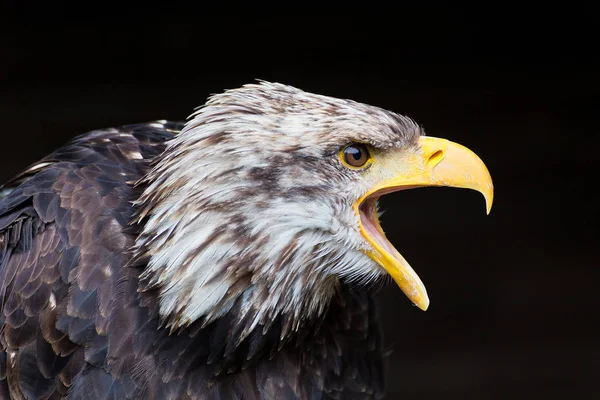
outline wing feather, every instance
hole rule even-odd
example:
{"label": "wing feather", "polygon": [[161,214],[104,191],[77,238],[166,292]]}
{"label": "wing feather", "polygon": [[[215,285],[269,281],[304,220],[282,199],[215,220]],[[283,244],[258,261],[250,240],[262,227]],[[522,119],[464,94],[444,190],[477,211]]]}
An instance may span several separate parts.
{"label": "wing feather", "polygon": [[[95,398],[124,398],[132,395],[134,390],[131,378],[114,374],[108,358],[109,342],[107,337],[119,279],[125,279],[124,267],[133,238],[126,231],[132,211],[133,182],[140,178],[151,158],[160,153],[171,133],[155,124],[140,124],[121,128],[95,131],[77,138],[26,170],[2,188],[0,200],[0,337],[0,397],[8,392],[14,398],[58,398],[69,393],[75,398],[89,397],[92,392]],[[120,321],[125,325],[132,325],[131,321]],[[144,156],[130,158],[131,153]]]}

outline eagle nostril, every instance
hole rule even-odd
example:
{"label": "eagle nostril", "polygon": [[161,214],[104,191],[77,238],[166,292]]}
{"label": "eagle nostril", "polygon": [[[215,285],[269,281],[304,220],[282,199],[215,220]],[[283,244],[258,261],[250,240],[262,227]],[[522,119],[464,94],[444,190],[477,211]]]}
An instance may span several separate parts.
{"label": "eagle nostril", "polygon": [[430,168],[434,168],[444,157],[444,153],[443,150],[437,150],[432,154],[430,155],[428,161],[427,159],[427,164]]}

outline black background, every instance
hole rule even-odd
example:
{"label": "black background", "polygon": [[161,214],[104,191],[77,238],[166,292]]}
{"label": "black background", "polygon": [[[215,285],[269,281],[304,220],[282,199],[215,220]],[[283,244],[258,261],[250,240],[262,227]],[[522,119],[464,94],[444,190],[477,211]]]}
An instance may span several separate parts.
{"label": "black background", "polygon": [[599,92],[597,45],[592,10],[570,8],[526,10],[499,5],[461,10],[447,6],[369,10],[338,7],[337,14],[291,7],[277,15],[257,14],[225,5],[238,15],[169,2],[155,9],[144,3],[101,8],[94,2],[79,10],[52,1],[45,4],[10,5],[2,15],[0,50],[0,182],[74,136],[98,128],[158,119],[184,119],[210,95],[260,78],[290,84],[308,91],[365,102],[408,115],[422,124],[429,135],[448,138],[472,149],[487,163],[497,190],[491,215],[485,216],[483,198],[474,191],[446,189],[422,189],[392,194],[382,200],[386,212],[382,222],[390,239],[416,269],[428,288],[432,307],[425,313],[412,306],[392,282],[380,294],[386,345],[390,350],[389,399],[540,398],[594,397],[599,394],[600,354],[596,324],[598,317],[598,197],[594,191],[599,170],[600,139],[596,106]]}

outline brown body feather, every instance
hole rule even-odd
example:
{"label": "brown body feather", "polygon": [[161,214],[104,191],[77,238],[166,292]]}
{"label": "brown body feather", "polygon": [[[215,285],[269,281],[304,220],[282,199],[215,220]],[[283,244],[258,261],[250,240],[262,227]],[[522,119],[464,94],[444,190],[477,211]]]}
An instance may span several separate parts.
{"label": "brown body feather", "polygon": [[44,159],[43,165],[26,172],[7,185],[8,194],[0,199],[0,398],[29,399],[37,398],[108,399],[135,398],[158,399],[263,399],[376,398],[382,394],[383,374],[380,336],[372,296],[364,289],[352,290],[342,282],[324,314],[307,322],[299,329],[288,332],[283,316],[271,322],[269,330],[259,326],[239,342],[241,326],[235,316],[245,299],[238,297],[228,313],[205,325],[201,319],[173,333],[161,324],[156,293],[151,290],[140,294],[140,278],[145,266],[142,259],[129,266],[132,247],[141,226],[131,225],[135,211],[132,204],[144,189],[133,186],[148,170],[151,161],[163,151],[166,143],[184,124],[163,121],[92,132],[77,138]]}

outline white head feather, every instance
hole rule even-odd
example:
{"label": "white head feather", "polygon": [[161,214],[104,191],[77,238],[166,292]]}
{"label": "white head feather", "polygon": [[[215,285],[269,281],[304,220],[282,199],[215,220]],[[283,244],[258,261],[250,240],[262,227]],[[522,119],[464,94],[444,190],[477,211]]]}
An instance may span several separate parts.
{"label": "white head feather", "polygon": [[207,323],[229,311],[237,300],[240,305],[237,318],[247,322],[247,331],[269,322],[279,315],[288,315],[292,330],[303,319],[323,313],[340,280],[365,283],[385,274],[383,269],[361,251],[369,246],[359,232],[358,219],[351,206],[367,190],[358,173],[343,166],[337,155],[340,148],[353,140],[381,147],[402,146],[415,141],[420,129],[409,119],[378,108],[354,102],[307,93],[289,86],[263,82],[212,96],[205,106],[196,111],[182,132],[175,137],[143,182],[147,187],[137,204],[145,224],[136,244],[136,255],[150,259],[142,277],[145,287],[159,288],[160,314],[174,327],[184,326],[202,318]]}

